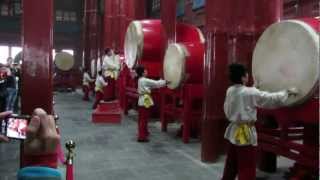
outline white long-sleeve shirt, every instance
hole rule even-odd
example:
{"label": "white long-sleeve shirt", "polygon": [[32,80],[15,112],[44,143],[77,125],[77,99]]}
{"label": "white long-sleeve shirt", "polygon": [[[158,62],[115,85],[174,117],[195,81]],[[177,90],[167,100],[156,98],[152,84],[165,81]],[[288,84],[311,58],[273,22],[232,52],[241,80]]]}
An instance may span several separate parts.
{"label": "white long-sleeve shirt", "polygon": [[[160,88],[165,86],[166,85],[166,81],[164,80],[154,80],[143,77],[140,77],[138,81],[138,91],[139,97],[138,102],[138,106],[144,106],[144,100],[143,95],[147,94],[151,94],[151,89],[156,88]],[[151,101],[152,105],[154,104],[153,100]]]}
{"label": "white long-sleeve shirt", "polygon": [[88,86],[89,84],[89,83],[94,81],[86,71],[83,75],[83,85],[84,85]]}
{"label": "white long-sleeve shirt", "polygon": [[107,86],[108,84],[109,83],[105,82],[104,78],[102,76],[98,75],[95,82],[95,91],[103,91],[103,87]]}
{"label": "white long-sleeve shirt", "polygon": [[103,63],[102,67],[104,71],[105,69],[106,75],[107,76],[111,76],[111,75],[113,72],[116,80],[117,78],[119,73],[120,67],[120,59],[119,55],[113,55],[111,56],[105,55],[103,59]]}
{"label": "white long-sleeve shirt", "polygon": [[[288,97],[287,91],[282,91],[273,93],[269,93],[264,91],[259,90],[254,87],[245,87],[247,86],[237,84],[229,87],[226,94],[226,98],[224,104],[224,111],[227,118],[230,122],[225,132],[224,137],[229,140],[232,144],[239,145],[235,139],[235,132],[238,127],[238,121],[243,122],[255,122],[257,119],[257,107],[266,108],[275,108],[280,106],[284,104]],[[250,126],[249,130],[250,142],[246,143],[241,145],[250,145],[257,146],[257,134],[255,126]]]}

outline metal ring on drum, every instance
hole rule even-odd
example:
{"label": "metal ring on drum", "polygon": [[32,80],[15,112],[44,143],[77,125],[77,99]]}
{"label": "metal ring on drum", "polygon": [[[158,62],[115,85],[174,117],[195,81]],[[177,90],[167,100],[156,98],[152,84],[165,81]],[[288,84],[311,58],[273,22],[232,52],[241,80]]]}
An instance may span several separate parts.
{"label": "metal ring on drum", "polygon": [[320,55],[319,50],[319,29],[314,29],[320,26],[319,19],[313,18],[308,19],[294,20],[287,20],[276,23],[267,28],[258,41],[253,54],[252,70],[255,83],[260,89],[273,92],[294,87],[298,88],[299,94],[296,96],[290,96],[286,104],[288,107],[302,103],[319,92],[315,92],[318,87],[320,66],[319,59]]}
{"label": "metal ring on drum", "polygon": [[64,71],[68,71],[72,69],[74,65],[75,61],[74,63],[74,57],[70,54],[66,52],[60,52],[55,55],[55,58],[54,63],[59,70]]}

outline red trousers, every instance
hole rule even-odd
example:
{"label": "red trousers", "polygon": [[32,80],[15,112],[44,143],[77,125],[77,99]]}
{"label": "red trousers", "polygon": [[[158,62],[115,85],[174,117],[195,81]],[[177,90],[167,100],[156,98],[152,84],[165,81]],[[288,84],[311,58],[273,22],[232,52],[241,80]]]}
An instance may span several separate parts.
{"label": "red trousers", "polygon": [[95,100],[94,104],[93,105],[93,109],[96,109],[100,101],[103,100],[104,94],[100,91],[96,91]]}
{"label": "red trousers", "polygon": [[147,140],[149,135],[148,128],[148,121],[150,113],[150,109],[143,107],[139,106],[138,109],[138,140]]}
{"label": "red trousers", "polygon": [[83,100],[89,100],[89,96],[90,88],[89,86],[83,85],[82,87],[84,95],[83,98]]}
{"label": "red trousers", "polygon": [[225,165],[224,172],[222,180],[235,180],[235,179],[238,174],[238,180],[256,180],[256,164],[257,148],[254,146],[236,146],[230,143],[229,148],[227,153],[227,157]]}
{"label": "red trousers", "polygon": [[116,92],[116,80],[110,77],[107,77],[106,80],[108,83],[109,84],[105,87],[104,88],[104,100],[108,101],[116,99],[115,90]]}

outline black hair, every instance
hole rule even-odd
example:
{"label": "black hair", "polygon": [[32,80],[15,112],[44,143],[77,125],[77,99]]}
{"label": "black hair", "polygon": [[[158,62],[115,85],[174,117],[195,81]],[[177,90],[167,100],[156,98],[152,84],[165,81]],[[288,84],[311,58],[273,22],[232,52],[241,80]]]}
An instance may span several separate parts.
{"label": "black hair", "polygon": [[137,75],[137,79],[141,78],[143,76],[145,69],[142,65],[140,65],[136,67],[135,70],[135,71]]}
{"label": "black hair", "polygon": [[104,51],[105,54],[108,54],[109,53],[111,49],[110,48],[106,48]]}
{"label": "black hair", "polygon": [[101,70],[99,71],[98,72],[98,73],[101,77],[102,73],[102,70]]}
{"label": "black hair", "polygon": [[242,79],[242,77],[246,76],[247,72],[247,70],[245,66],[241,64],[235,63],[229,65],[229,79],[232,83],[237,84],[243,84]]}
{"label": "black hair", "polygon": [[88,72],[88,69],[86,68],[83,69],[84,72]]}

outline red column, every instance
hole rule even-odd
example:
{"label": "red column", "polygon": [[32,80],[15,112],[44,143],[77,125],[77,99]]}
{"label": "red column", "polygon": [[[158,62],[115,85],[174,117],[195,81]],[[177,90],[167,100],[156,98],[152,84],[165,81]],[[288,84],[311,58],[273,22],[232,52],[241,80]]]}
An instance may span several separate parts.
{"label": "red column", "polygon": [[317,4],[320,4],[319,3],[319,0],[305,0],[301,1],[298,1],[298,17],[314,17],[319,16],[319,5],[317,9]]}
{"label": "red column", "polygon": [[23,34],[22,32],[23,51],[22,84],[22,114],[31,114],[36,107],[41,107],[49,113],[52,113],[52,58],[53,28],[53,0],[30,0],[26,1],[23,1]]}
{"label": "red column", "polygon": [[168,43],[171,43],[176,42],[176,1],[174,0],[161,0],[161,18],[163,26],[165,30],[168,41]]}
{"label": "red column", "polygon": [[[255,23],[256,35],[255,39],[258,40],[258,39],[266,28],[270,26],[270,25],[274,23],[279,22],[282,17],[283,11],[283,0],[259,0],[261,1],[256,1],[255,8],[255,18],[256,16]],[[259,158],[257,165],[261,171],[262,170],[266,172],[275,172],[276,168],[277,160],[276,154],[273,153],[260,150],[258,154]],[[267,128],[273,128],[271,127],[264,127]],[[255,44],[257,42],[254,42],[254,46]],[[250,68],[251,66],[251,61],[250,63]]]}
{"label": "red column", "polygon": [[85,68],[90,69],[91,65],[90,53],[89,34],[89,25],[90,11],[91,7],[90,0],[85,0],[84,10],[84,14],[83,21],[84,21],[83,28],[83,40],[84,56],[84,64]]}
{"label": "red column", "polygon": [[223,104],[226,90],[228,86],[227,70],[228,62],[228,32],[230,28],[230,19],[231,13],[230,9],[231,5],[231,0],[226,0],[222,1],[218,0],[212,0],[206,2],[206,51],[206,55],[204,73],[204,93],[202,131],[202,140],[201,155],[202,161],[211,162],[216,161],[221,153],[224,144],[222,143],[224,130],[223,125],[226,121],[223,111]]}

